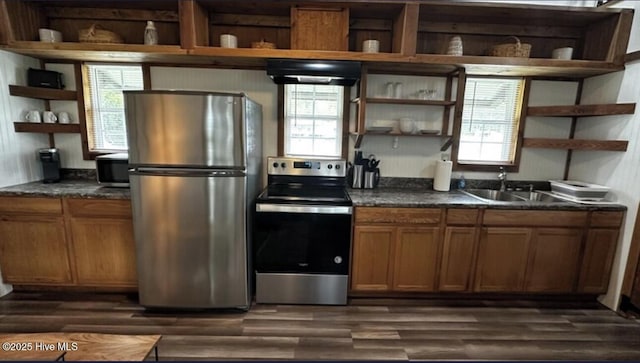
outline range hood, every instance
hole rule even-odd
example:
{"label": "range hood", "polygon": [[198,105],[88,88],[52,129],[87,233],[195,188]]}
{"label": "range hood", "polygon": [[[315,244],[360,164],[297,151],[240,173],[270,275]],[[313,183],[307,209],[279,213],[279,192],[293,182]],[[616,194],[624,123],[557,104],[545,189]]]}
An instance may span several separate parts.
{"label": "range hood", "polygon": [[361,63],[352,61],[316,60],[274,59],[267,59],[267,75],[272,78],[276,84],[321,84],[330,85],[353,86],[360,77],[361,71]]}

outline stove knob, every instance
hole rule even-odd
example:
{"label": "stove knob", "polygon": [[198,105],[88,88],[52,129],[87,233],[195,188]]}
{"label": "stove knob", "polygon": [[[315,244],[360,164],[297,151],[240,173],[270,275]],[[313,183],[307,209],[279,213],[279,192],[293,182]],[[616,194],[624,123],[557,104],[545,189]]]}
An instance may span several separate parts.
{"label": "stove knob", "polygon": [[278,163],[276,162],[274,162],[273,165],[274,168],[277,168],[278,167]]}
{"label": "stove knob", "polygon": [[342,262],[342,258],[341,256],[338,256],[334,257],[334,262],[337,264],[341,264]]}
{"label": "stove knob", "polygon": [[283,162],[279,165],[283,168],[286,168],[286,163]]}
{"label": "stove knob", "polygon": [[340,165],[338,164],[336,164],[335,167],[336,170],[339,170],[340,169]]}
{"label": "stove knob", "polygon": [[332,169],[334,167],[330,164],[326,167],[328,167],[328,169]]}

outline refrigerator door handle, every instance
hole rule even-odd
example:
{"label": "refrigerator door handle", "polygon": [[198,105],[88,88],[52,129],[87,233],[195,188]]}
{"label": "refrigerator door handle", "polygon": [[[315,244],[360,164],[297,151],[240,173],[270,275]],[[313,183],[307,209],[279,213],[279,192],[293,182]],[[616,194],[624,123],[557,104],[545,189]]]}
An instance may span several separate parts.
{"label": "refrigerator door handle", "polygon": [[138,168],[133,168],[128,170],[131,175],[167,176],[178,176],[183,177],[188,176],[211,177],[242,177],[246,176],[246,172],[239,170],[211,170],[195,168],[165,168],[142,167]]}

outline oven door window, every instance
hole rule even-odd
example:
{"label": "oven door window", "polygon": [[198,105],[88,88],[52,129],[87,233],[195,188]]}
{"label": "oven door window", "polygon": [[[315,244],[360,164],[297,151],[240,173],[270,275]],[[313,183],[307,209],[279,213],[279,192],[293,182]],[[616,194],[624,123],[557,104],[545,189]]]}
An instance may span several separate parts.
{"label": "oven door window", "polygon": [[288,273],[348,274],[349,255],[351,231],[351,215],[341,214],[263,212],[257,212],[255,223],[254,248],[256,271],[262,273],[276,272]]}

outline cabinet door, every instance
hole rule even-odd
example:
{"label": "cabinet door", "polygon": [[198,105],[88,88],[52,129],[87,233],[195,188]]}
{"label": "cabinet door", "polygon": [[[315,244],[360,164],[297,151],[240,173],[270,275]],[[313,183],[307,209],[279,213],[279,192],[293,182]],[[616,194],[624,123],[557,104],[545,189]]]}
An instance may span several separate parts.
{"label": "cabinet door", "polygon": [[602,229],[598,228],[589,230],[585,247],[578,286],[578,292],[601,294],[607,292],[612,264],[614,257],[618,239],[619,229]]}
{"label": "cabinet door", "polygon": [[393,282],[393,290],[400,291],[435,291],[435,285],[436,271],[438,260],[439,228],[435,227],[400,227],[397,231],[397,237],[395,248]]}
{"label": "cabinet door", "polygon": [[385,291],[390,290],[392,281],[393,242],[395,238],[395,227],[356,226],[354,231],[353,254],[351,285],[353,290],[366,291]]}
{"label": "cabinet door", "polygon": [[348,51],[349,10],[345,8],[316,8],[292,7],[291,12],[292,23],[291,28],[291,49],[322,50]]}
{"label": "cabinet door", "polygon": [[78,284],[83,285],[102,285],[125,286],[135,286],[137,282],[135,244],[133,234],[133,228],[131,219],[83,218],[73,218],[70,223],[73,243],[72,249],[75,260]]}
{"label": "cabinet door", "polygon": [[471,275],[475,245],[475,233],[476,229],[473,227],[447,227],[445,233],[443,248],[441,269],[440,270],[439,291],[466,291],[469,287],[469,279]]}
{"label": "cabinet door", "polygon": [[532,228],[483,228],[480,241],[474,291],[517,292],[522,291],[523,287],[528,253],[532,232]]}
{"label": "cabinet door", "polygon": [[1,216],[0,221],[0,265],[4,282],[19,284],[70,284],[72,279],[68,255],[64,225],[62,217],[28,216]]}
{"label": "cabinet door", "polygon": [[536,292],[547,292],[568,293],[574,291],[574,287],[578,273],[580,252],[582,241],[582,229],[537,228],[533,235],[525,282],[525,291]]}

